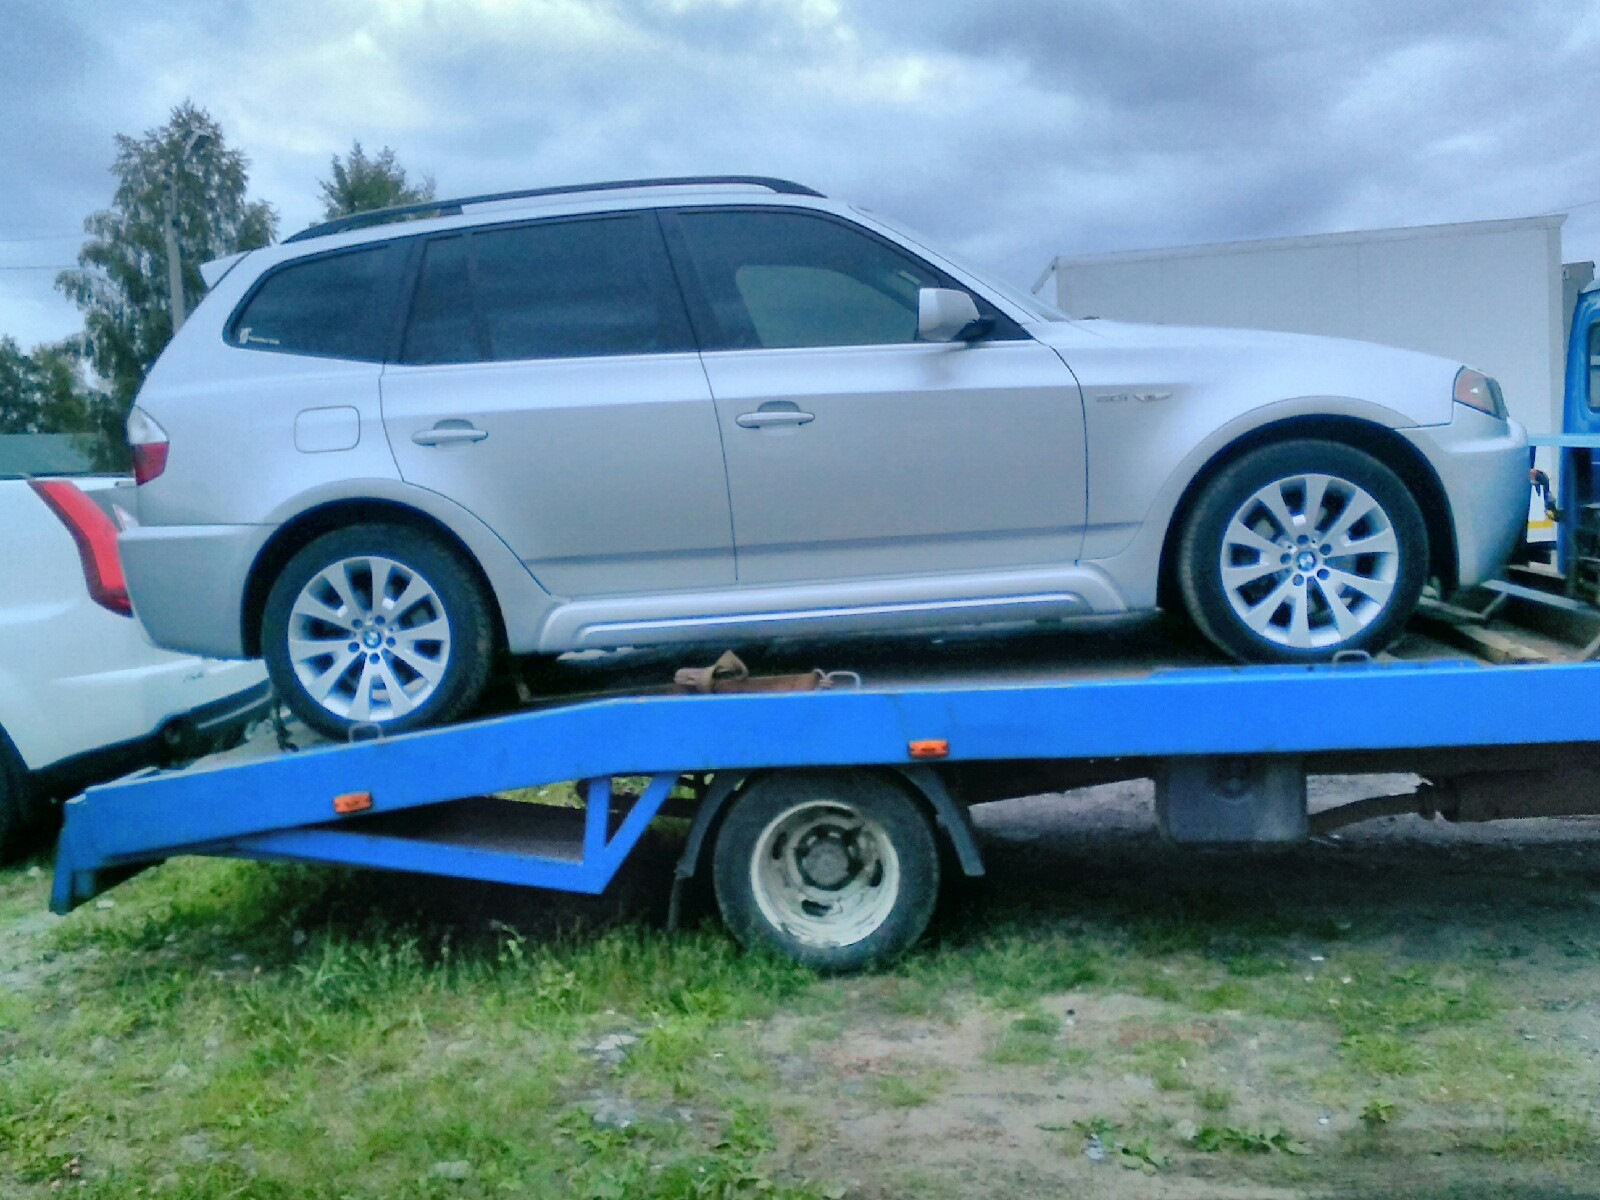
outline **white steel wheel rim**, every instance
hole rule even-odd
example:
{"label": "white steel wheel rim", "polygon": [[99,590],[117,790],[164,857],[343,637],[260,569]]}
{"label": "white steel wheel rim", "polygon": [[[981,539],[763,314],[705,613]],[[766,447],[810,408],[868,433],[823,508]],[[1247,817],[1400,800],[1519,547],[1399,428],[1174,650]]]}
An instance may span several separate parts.
{"label": "white steel wheel rim", "polygon": [[290,610],[286,650],[296,678],[312,700],[330,714],[358,723],[380,723],[404,717],[428,701],[442,681],[450,660],[451,630],[444,605],[434,586],[416,569],[388,557],[365,555],[341,559],[319,570],[300,590]]}
{"label": "white steel wheel rim", "polygon": [[883,825],[853,807],[824,799],[797,803],[768,823],[757,839],[749,868],[752,891],[760,912],[774,928],[805,945],[833,950],[855,945],[879,930],[895,907],[900,891],[900,865],[892,842]]}
{"label": "white steel wheel rim", "polygon": [[1388,608],[1400,574],[1401,549],[1391,516],[1369,492],[1348,480],[1330,474],[1304,473],[1282,477],[1257,490],[1237,509],[1224,528],[1219,565],[1222,589],[1239,620],[1260,638],[1291,649],[1320,649],[1345,644],[1371,626]]}

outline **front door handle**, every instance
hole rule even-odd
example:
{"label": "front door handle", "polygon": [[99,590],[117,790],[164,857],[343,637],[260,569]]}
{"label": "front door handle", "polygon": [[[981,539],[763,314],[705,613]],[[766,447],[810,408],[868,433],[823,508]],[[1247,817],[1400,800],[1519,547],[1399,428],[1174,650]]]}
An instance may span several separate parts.
{"label": "front door handle", "polygon": [[743,428],[756,429],[771,427],[794,427],[809,423],[815,419],[815,414],[794,409],[763,409],[755,412],[743,414],[736,417],[736,424]]}
{"label": "front door handle", "polygon": [[422,446],[435,446],[478,442],[488,437],[488,432],[477,428],[465,421],[454,420],[440,422],[430,429],[421,430],[412,435],[412,442]]}

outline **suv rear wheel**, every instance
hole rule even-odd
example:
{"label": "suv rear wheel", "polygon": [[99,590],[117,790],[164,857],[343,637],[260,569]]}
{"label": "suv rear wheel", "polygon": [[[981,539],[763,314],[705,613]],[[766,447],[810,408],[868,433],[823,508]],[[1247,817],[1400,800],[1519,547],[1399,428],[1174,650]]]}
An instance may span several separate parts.
{"label": "suv rear wheel", "polygon": [[1200,630],[1223,651],[1246,661],[1302,662],[1328,659],[1341,650],[1379,651],[1397,635],[1414,608],[1425,580],[1429,555],[1426,527],[1416,499],[1393,471],[1367,453],[1336,442],[1306,439],[1263,446],[1244,455],[1208,482],[1192,512],[1179,547],[1178,578],[1188,612]]}
{"label": "suv rear wheel", "polygon": [[445,722],[465,713],[480,697],[490,673],[494,642],[489,606],[475,575],[454,551],[429,534],[402,526],[373,524],[338,530],[315,539],[293,557],[270,589],[262,619],[262,653],[278,692],[301,719],[324,735],[343,739],[355,726],[376,726],[387,734]]}

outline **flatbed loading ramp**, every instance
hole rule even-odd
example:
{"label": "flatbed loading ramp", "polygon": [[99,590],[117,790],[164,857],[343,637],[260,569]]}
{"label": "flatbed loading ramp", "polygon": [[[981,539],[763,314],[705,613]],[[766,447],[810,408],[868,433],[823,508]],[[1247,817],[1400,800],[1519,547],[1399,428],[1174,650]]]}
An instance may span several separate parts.
{"label": "flatbed loading ramp", "polygon": [[[630,696],[574,702],[418,733],[135,778],[92,789],[66,806],[51,906],[64,913],[143,867],[175,855],[196,854],[380,868],[595,894],[603,891],[676,789],[695,800],[679,878],[709,866],[724,919],[744,942],[764,942],[820,967],[849,968],[902,952],[920,936],[932,911],[942,860],[973,876],[984,870],[967,804],[1116,779],[1155,777],[1163,832],[1178,842],[1292,842],[1313,832],[1304,801],[1307,772],[1414,771],[1431,777],[1419,792],[1365,802],[1334,823],[1398,811],[1440,812],[1460,819],[1600,812],[1600,668],[1584,663],[1493,665],[1461,660],[1364,660],[1309,667],[1156,667],[1106,657],[1073,671],[975,670],[904,680],[867,670],[865,686],[779,694]],[[585,808],[557,808],[495,794],[571,780],[586,781]],[[647,776],[637,795],[613,782]]]}

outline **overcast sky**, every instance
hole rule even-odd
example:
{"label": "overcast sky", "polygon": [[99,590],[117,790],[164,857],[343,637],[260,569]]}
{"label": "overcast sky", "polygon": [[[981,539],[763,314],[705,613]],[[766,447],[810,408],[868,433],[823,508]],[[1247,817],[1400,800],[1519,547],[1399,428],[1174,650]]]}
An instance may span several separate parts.
{"label": "overcast sky", "polygon": [[712,172],[784,175],[904,220],[1027,287],[1055,255],[1570,211],[1564,257],[1600,258],[1600,3],[1578,0],[830,0],[0,0],[0,330],[27,346],[76,331],[78,312],[53,291],[54,269],[74,262],[84,216],[111,201],[113,134],[154,128],[186,97],[210,111],[251,162],[251,195],[277,205],[285,235],[313,221],[330,156],[360,139],[371,152],[390,145],[413,173],[432,173],[444,195],[613,178]]}

